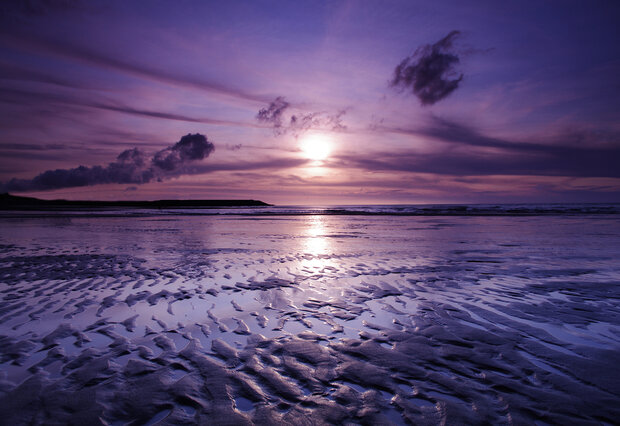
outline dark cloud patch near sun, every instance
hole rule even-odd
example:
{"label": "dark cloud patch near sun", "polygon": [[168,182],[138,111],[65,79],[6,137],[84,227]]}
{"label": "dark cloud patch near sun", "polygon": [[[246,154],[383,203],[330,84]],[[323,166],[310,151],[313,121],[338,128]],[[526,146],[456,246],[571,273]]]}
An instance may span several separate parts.
{"label": "dark cloud patch near sun", "polygon": [[342,122],[342,117],[346,114],[346,110],[341,110],[334,114],[330,114],[322,112],[316,112],[294,115],[291,116],[289,122],[289,130],[297,134],[302,133],[313,128],[321,129],[322,128],[334,131],[344,131],[347,127]]}
{"label": "dark cloud patch near sun", "polygon": [[267,106],[269,107],[260,109],[255,118],[260,122],[266,123],[272,125],[274,129],[278,129],[282,127],[283,117],[284,111],[291,106],[283,97],[279,96]]}
{"label": "dark cloud patch near sun", "polygon": [[147,183],[155,179],[160,180],[188,173],[184,166],[188,163],[206,158],[214,151],[215,147],[203,134],[189,134],[182,137],[179,142],[156,153],[150,158],[137,148],[129,149],[120,153],[114,162],[110,163],[106,166],[94,166],[90,167],[82,166],[70,169],[47,170],[30,180],[24,179],[13,179],[0,186],[0,192],[46,190],[102,184],[136,184]]}
{"label": "dark cloud patch near sun", "polygon": [[419,100],[423,106],[432,105],[448,96],[457,89],[463,78],[463,74],[457,73],[456,66],[460,61],[459,57],[453,50],[454,40],[460,36],[460,31],[453,31],[437,42],[419,47],[414,54],[402,60],[395,68],[393,77],[389,84],[392,88],[410,89]]}
{"label": "dark cloud patch near sun", "polygon": [[270,102],[268,106],[259,110],[255,118],[260,122],[270,125],[273,129],[275,135],[281,135],[290,133],[297,137],[301,134],[311,129],[335,131],[343,131],[348,128],[343,124],[342,117],[347,113],[346,109],[342,109],[335,113],[331,113],[323,111],[305,113],[303,112],[289,112],[295,109],[284,97],[278,96],[274,101]]}

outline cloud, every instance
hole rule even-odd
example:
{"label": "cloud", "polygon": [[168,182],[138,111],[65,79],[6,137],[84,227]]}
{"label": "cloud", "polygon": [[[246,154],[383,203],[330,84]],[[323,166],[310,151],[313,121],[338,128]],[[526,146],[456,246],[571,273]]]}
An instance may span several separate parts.
{"label": "cloud", "polygon": [[574,151],[614,151],[620,144],[620,132],[599,130],[591,131],[576,129],[571,129],[552,136],[533,138],[529,140],[512,140],[504,138],[487,136],[475,128],[442,118],[433,117],[428,125],[418,128],[405,128],[376,125],[371,128],[375,131],[429,137],[444,142],[483,148],[496,148],[506,152],[516,152],[542,155],[557,156],[566,155]]}
{"label": "cloud", "polygon": [[50,151],[62,150],[70,148],[70,145],[49,143],[47,144],[37,144],[27,143],[23,144],[15,143],[8,143],[0,142],[0,150],[5,150],[28,151]]}
{"label": "cloud", "polygon": [[184,166],[188,163],[204,159],[214,151],[214,146],[203,134],[189,134],[184,136],[175,144],[156,153],[150,159],[138,148],[129,149],[120,153],[114,162],[110,163],[106,166],[95,166],[91,167],[81,166],[70,169],[47,170],[30,180],[24,179],[13,179],[0,186],[0,192],[43,190],[87,186],[101,184],[138,184],[150,182],[155,179],[160,180],[188,173]]}
{"label": "cloud", "polygon": [[374,129],[384,131],[432,138],[451,145],[443,151],[432,153],[422,153],[415,151],[377,153],[373,157],[357,155],[344,156],[340,158],[346,165],[371,170],[416,172],[458,176],[512,175],[620,178],[620,134],[611,132],[588,132],[576,130],[532,141],[521,141],[487,136],[477,129],[447,120],[434,118],[430,125],[417,129],[378,127]]}
{"label": "cloud", "polygon": [[290,105],[283,97],[279,96],[273,101],[270,103],[267,108],[260,109],[256,116],[257,120],[261,122],[270,124],[276,129],[281,128],[282,124],[283,115],[284,111],[290,107]]}
{"label": "cloud", "polygon": [[454,176],[488,176],[493,175],[516,176],[552,176],[575,177],[601,177],[620,178],[620,172],[617,166],[620,156],[620,149],[595,150],[570,149],[566,148],[554,155],[533,156],[525,154],[506,155],[498,154],[473,153],[467,154],[446,152],[442,153],[423,154],[416,152],[400,152],[378,153],[372,158],[354,155],[340,157],[344,165],[374,171],[426,173]]}
{"label": "cloud", "polygon": [[452,31],[445,37],[434,44],[419,47],[414,54],[404,59],[396,66],[393,77],[389,84],[393,88],[410,89],[423,105],[432,105],[446,97],[457,89],[463,78],[463,74],[458,75],[455,67],[460,61],[459,57],[452,51],[454,40],[460,35],[460,31]]}
{"label": "cloud", "polygon": [[48,102],[54,104],[60,104],[73,105],[107,111],[110,111],[142,117],[187,122],[200,123],[227,126],[260,127],[253,123],[247,123],[235,121],[215,119],[206,117],[201,118],[197,118],[179,114],[136,108],[119,103],[106,100],[99,100],[88,98],[82,98],[67,94],[53,93],[33,92],[25,90],[8,88],[4,88],[0,93],[0,100],[6,102],[24,104],[39,105],[44,102]]}
{"label": "cloud", "polygon": [[301,134],[311,129],[335,131],[343,131],[348,128],[343,124],[342,117],[347,113],[346,109],[341,110],[336,113],[323,112],[311,112],[307,113],[297,112],[286,113],[296,109],[280,95],[274,101],[270,102],[268,106],[259,110],[255,118],[260,122],[270,125],[273,129],[275,135],[281,135],[291,133],[297,137]]}
{"label": "cloud", "polygon": [[207,163],[191,168],[197,173],[208,173],[222,171],[239,171],[246,172],[252,170],[278,170],[302,167],[309,164],[310,160],[306,159],[285,157],[278,157],[276,158],[269,158],[253,161],[239,161],[223,163]]}
{"label": "cloud", "polygon": [[316,112],[291,116],[289,122],[289,130],[296,134],[299,134],[311,129],[327,129],[333,131],[343,131],[348,128],[342,122],[342,117],[346,114],[346,110],[341,110],[334,114],[329,114],[322,112]]}
{"label": "cloud", "polygon": [[183,164],[188,161],[201,160],[208,156],[214,150],[214,146],[211,142],[207,141],[206,137],[200,134],[189,134],[181,138],[181,140],[173,146],[160,151],[153,157],[152,162],[154,166],[166,171],[171,172],[177,170]]}
{"label": "cloud", "polygon": [[163,69],[124,60],[119,57],[113,57],[69,41],[34,36],[20,28],[13,28],[11,33],[0,31],[0,43],[12,48],[38,53],[46,54],[78,61],[87,64],[162,83],[204,91],[209,93],[252,102],[265,102],[266,97],[252,93],[214,81],[207,80],[203,78],[180,74]]}
{"label": "cloud", "polygon": [[74,88],[84,88],[84,86],[68,80],[52,76],[47,72],[34,71],[23,67],[17,66],[7,62],[0,61],[0,79],[7,80],[21,81],[50,84],[63,87]]}

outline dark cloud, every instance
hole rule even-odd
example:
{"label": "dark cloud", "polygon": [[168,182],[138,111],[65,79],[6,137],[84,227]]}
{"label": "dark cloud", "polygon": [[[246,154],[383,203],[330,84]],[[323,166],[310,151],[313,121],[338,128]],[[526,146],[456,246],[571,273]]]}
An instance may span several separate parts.
{"label": "dark cloud", "polygon": [[283,97],[279,96],[273,101],[269,104],[267,108],[260,109],[256,116],[257,120],[261,122],[270,124],[276,129],[281,128],[282,124],[284,111],[290,107],[290,105]]}
{"label": "dark cloud", "polygon": [[422,105],[431,105],[446,97],[457,89],[463,78],[463,74],[459,75],[455,68],[460,61],[459,57],[452,51],[454,40],[460,35],[460,31],[452,31],[445,37],[434,44],[421,46],[412,56],[406,58],[395,68],[393,77],[389,84],[392,88],[411,89],[414,94],[420,101]]}
{"label": "dark cloud", "polygon": [[305,114],[293,115],[290,117],[288,130],[295,134],[299,134],[311,129],[327,129],[333,131],[343,131],[348,128],[342,123],[342,117],[346,114],[346,110],[341,110],[335,114],[329,114],[322,112],[314,112]]}
{"label": "dark cloud", "polygon": [[291,129],[299,133],[304,132],[312,128],[321,126],[320,117],[317,113],[306,113],[308,114],[292,115],[290,118],[289,126],[287,130]]}
{"label": "dark cloud", "polygon": [[337,131],[343,131],[348,128],[343,124],[342,118],[346,113],[346,109],[341,110],[334,114],[326,112],[313,112],[305,113],[299,112],[291,113],[294,107],[281,96],[279,96],[265,108],[260,109],[256,116],[257,121],[270,125],[273,129],[276,135],[281,135],[289,133],[297,136],[311,129]]}
{"label": "dark cloud", "polygon": [[91,167],[81,166],[70,169],[47,170],[30,180],[22,179],[13,179],[0,186],[0,192],[43,190],[116,183],[121,184],[137,184],[146,183],[156,179],[161,180],[186,173],[184,166],[188,163],[208,157],[214,150],[214,146],[203,134],[189,134],[184,136],[174,145],[160,151],[150,158],[137,148],[126,150],[120,153],[114,162],[110,163],[106,166],[95,166]]}
{"label": "dark cloud", "polygon": [[205,139],[207,138],[200,134],[189,134],[181,138],[179,142],[172,146],[155,154],[152,160],[153,165],[168,172],[176,170],[184,163],[188,161],[201,160],[208,156],[214,149],[214,145]]}

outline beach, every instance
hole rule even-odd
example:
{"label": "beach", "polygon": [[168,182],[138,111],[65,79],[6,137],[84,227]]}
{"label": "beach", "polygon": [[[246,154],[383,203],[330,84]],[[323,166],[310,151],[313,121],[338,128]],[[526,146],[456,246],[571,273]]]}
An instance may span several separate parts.
{"label": "beach", "polygon": [[433,214],[414,214],[369,208],[365,210],[278,209],[222,212],[103,211],[6,214],[0,217],[0,424],[293,424],[614,424],[620,416],[620,226],[618,215],[564,210],[528,213],[467,214],[462,210]]}

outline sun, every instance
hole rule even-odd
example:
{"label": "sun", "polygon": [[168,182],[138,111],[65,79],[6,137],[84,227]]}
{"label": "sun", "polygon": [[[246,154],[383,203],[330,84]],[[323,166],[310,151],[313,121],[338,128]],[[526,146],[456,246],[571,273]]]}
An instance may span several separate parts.
{"label": "sun", "polygon": [[309,134],[302,139],[300,145],[301,150],[304,156],[310,160],[319,161],[326,160],[332,152],[332,140],[328,135],[322,134]]}

